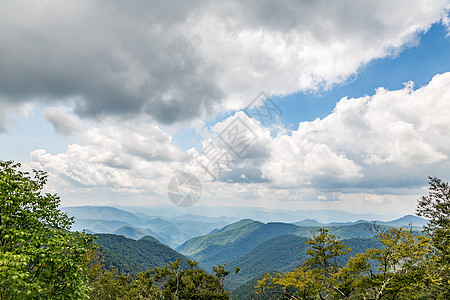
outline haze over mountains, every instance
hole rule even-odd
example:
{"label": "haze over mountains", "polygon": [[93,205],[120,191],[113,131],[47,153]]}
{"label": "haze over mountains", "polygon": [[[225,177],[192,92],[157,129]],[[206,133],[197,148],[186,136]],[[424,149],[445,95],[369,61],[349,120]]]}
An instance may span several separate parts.
{"label": "haze over mountains", "polygon": [[61,209],[70,215],[75,217],[75,223],[72,228],[79,231],[84,230],[91,233],[108,233],[122,235],[129,238],[138,239],[150,235],[156,238],[163,243],[171,247],[175,247],[187,240],[194,237],[205,234],[216,228],[220,228],[228,224],[228,222],[206,218],[204,220],[192,221],[188,218],[182,219],[169,219],[158,217],[152,217],[141,214],[137,215],[117,208],[104,206],[82,206],[78,207],[66,207]]}
{"label": "haze over mountains", "polygon": [[396,214],[389,214],[381,215],[370,213],[358,214],[340,210],[295,210],[273,209],[258,207],[240,207],[195,205],[190,207],[180,207],[172,205],[165,206],[151,206],[145,207],[123,206],[117,206],[124,210],[138,215],[142,213],[149,216],[158,216],[168,218],[184,218],[188,215],[202,216],[202,221],[210,219],[215,220],[220,217],[220,220],[231,222],[246,219],[250,219],[265,222],[289,222],[287,223],[297,222],[306,219],[314,219],[320,222],[326,223],[333,222],[343,222],[356,221],[361,219],[370,220],[379,220],[386,221],[395,219],[403,216]]}
{"label": "haze over mountains", "polygon": [[[154,237],[163,243],[173,248],[177,247],[190,239],[216,231],[227,225],[240,220],[238,216],[254,216],[248,220],[256,220],[263,223],[269,220],[280,220],[300,226],[346,226],[370,222],[373,218],[362,220],[363,218],[371,215],[359,215],[341,211],[288,211],[251,208],[242,208],[236,209],[224,208],[220,211],[228,216],[217,216],[217,211],[210,216],[196,215],[191,214],[177,215],[179,212],[178,207],[173,207],[175,217],[168,217],[168,212],[165,207],[152,210],[143,208],[134,213],[118,208],[106,206],[79,206],[77,207],[65,207],[61,209],[75,218],[74,230],[85,230],[90,233],[106,233],[122,235],[129,238],[138,239],[149,235]],[[389,226],[406,226],[411,223],[416,227],[422,227],[427,221],[423,219],[410,215],[391,221],[377,221],[377,223]],[[326,220],[344,220],[347,222],[335,222],[327,223]],[[164,215],[159,217],[158,213]],[[311,217],[319,219],[311,219]],[[356,220],[351,222],[348,220]]]}

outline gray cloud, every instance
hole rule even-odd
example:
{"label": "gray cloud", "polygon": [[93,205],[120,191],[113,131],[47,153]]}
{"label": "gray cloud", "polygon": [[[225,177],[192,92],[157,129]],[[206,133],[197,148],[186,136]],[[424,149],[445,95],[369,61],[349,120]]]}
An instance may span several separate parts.
{"label": "gray cloud", "polygon": [[0,4],[0,35],[2,39],[0,51],[0,95],[17,102],[26,101],[37,96],[48,101],[76,98],[74,111],[83,116],[94,116],[104,114],[130,115],[144,111],[161,123],[170,123],[192,119],[211,109],[212,105],[224,96],[214,82],[215,71],[203,62],[192,44],[177,27],[187,16],[191,8],[183,2],[170,5],[163,2],[142,2],[139,8],[118,2],[59,2],[46,6],[40,2],[21,3],[5,1]]}
{"label": "gray cloud", "polygon": [[47,121],[53,125],[55,131],[66,136],[69,136],[80,131],[81,130],[81,126],[78,121],[75,117],[66,113],[66,109],[62,107],[58,108],[48,108],[44,110],[43,115],[43,120]]}
{"label": "gray cloud", "polygon": [[138,1],[134,2],[108,1],[9,1],[0,1],[0,96],[11,103],[23,103],[33,101],[70,102],[77,114],[84,117],[95,117],[101,115],[119,115],[125,118],[144,113],[161,123],[170,124],[191,120],[212,113],[215,106],[227,105],[228,101],[235,101],[240,108],[263,89],[276,95],[317,88],[319,84],[336,84],[358,71],[358,67],[372,59],[385,56],[412,40],[415,34],[439,19],[446,1],[388,1],[384,3],[377,1],[342,1],[338,3],[325,1],[230,1],[226,2],[192,1]]}
{"label": "gray cloud", "polygon": [[17,116],[18,115],[23,117],[28,115],[31,110],[32,112],[33,106],[29,103],[22,103],[12,102],[8,100],[10,99],[5,99],[0,96],[0,133],[6,132],[9,123],[14,122],[11,117],[13,115]]}

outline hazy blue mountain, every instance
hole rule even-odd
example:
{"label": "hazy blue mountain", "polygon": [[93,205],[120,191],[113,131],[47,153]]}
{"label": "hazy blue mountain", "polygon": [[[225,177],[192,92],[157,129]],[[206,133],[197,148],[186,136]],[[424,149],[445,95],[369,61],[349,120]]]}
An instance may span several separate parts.
{"label": "hazy blue mountain", "polygon": [[373,223],[372,221],[364,220],[356,220],[358,221],[350,222],[333,222],[325,224],[323,225],[328,226],[343,226],[359,224],[364,223]]}
{"label": "hazy blue mountain", "polygon": [[189,214],[185,214],[185,215],[178,216],[170,218],[169,219],[169,220],[174,221],[192,221],[206,223],[214,223],[223,222],[228,224],[234,222],[238,221],[239,219],[235,217],[227,217],[223,216],[217,217],[213,217],[198,215]]}
{"label": "hazy blue mountain", "polygon": [[71,230],[77,231],[81,231],[84,229],[88,230],[92,232],[101,233],[110,233],[122,227],[126,226],[130,226],[130,224],[126,222],[120,221],[107,220],[95,219],[84,219],[76,218]]}
{"label": "hazy blue mountain", "polygon": [[199,221],[177,220],[168,220],[160,218],[156,218],[148,221],[146,225],[141,227],[142,229],[151,230],[154,234],[150,233],[150,234],[158,237],[162,237],[171,247],[175,247],[180,245],[191,238],[206,234],[212,230],[216,228],[220,228],[228,224],[228,223],[222,221],[209,223],[204,223]]}
{"label": "hazy blue mountain", "polygon": [[66,207],[61,209],[68,214],[75,217],[75,222],[72,228],[74,230],[81,231],[84,229],[90,232],[97,233],[107,233],[120,234],[130,238],[137,239],[146,235],[151,235],[156,237],[162,242],[171,247],[175,247],[194,237],[206,234],[217,228],[221,228],[229,223],[228,222],[214,218],[204,217],[205,222],[199,221],[203,219],[197,216],[197,221],[187,219],[195,219],[193,215],[178,219],[177,218],[167,219],[159,217],[150,217],[143,213],[138,213],[134,214],[123,210],[112,207],[81,206],[79,207]]}
{"label": "hazy blue mountain", "polygon": [[[296,234],[300,236],[307,237],[311,237],[317,232],[319,228],[325,228],[329,230],[329,234],[334,235],[343,239],[360,238],[370,238],[374,236],[368,229],[372,223],[357,223],[352,225],[330,226],[329,225],[323,226],[297,226]],[[382,229],[383,228],[391,228],[390,226],[380,225]]]}
{"label": "hazy blue mountain", "polygon": [[271,209],[256,207],[238,207],[216,206],[207,206],[198,204],[190,207],[179,207],[172,205],[149,207],[131,207],[121,206],[124,210],[132,212],[140,212],[149,215],[156,215],[167,218],[172,218],[188,214],[206,216],[211,218],[222,217],[229,217],[235,220],[246,219],[251,219],[263,222],[287,222],[291,223],[306,219],[314,219],[322,223],[337,222],[349,222],[363,219],[370,220],[391,220],[399,217],[399,215],[379,215],[370,213],[362,214],[356,214],[339,210],[293,210]]}
{"label": "hazy blue mountain", "polygon": [[104,251],[104,257],[106,266],[115,266],[122,272],[132,274],[136,274],[155,267],[163,267],[170,262],[172,262],[179,258],[181,259],[182,266],[186,268],[188,267],[185,257],[169,247],[158,242],[145,237],[139,240],[130,239],[120,235],[104,234],[96,234],[97,238],[95,241],[99,246],[100,250]]}
{"label": "hazy blue mountain", "polygon": [[313,219],[305,219],[305,220],[293,223],[294,224],[300,226],[322,226],[326,225]]}
{"label": "hazy blue mountain", "polygon": [[379,221],[375,223],[391,226],[400,227],[405,227],[410,225],[410,224],[414,227],[422,227],[428,223],[428,220],[427,220],[423,218],[412,215],[407,215],[392,221],[387,222]]}
{"label": "hazy blue mountain", "polygon": [[117,208],[106,206],[79,206],[75,207],[65,207],[61,208],[62,211],[67,213],[68,215],[73,216],[77,219],[92,220],[100,220],[119,221],[124,222],[131,225],[140,225],[145,224],[147,219],[139,217],[131,213]]}
{"label": "hazy blue mountain", "polygon": [[[420,228],[427,224],[429,220],[412,215],[407,215],[400,218],[390,221],[375,221],[376,224],[389,226],[400,227],[404,227],[412,225],[413,227]],[[365,220],[358,220],[354,222],[341,222],[321,223],[313,219],[305,219],[305,220],[293,223],[293,224],[301,226],[343,226],[359,224],[364,223],[373,223],[373,221]]]}
{"label": "hazy blue mountain", "polygon": [[128,238],[136,240],[140,239],[146,236],[148,236],[148,233],[144,233],[144,232],[131,226],[125,226],[123,227],[122,227],[113,231],[112,234],[117,235],[122,235]]}

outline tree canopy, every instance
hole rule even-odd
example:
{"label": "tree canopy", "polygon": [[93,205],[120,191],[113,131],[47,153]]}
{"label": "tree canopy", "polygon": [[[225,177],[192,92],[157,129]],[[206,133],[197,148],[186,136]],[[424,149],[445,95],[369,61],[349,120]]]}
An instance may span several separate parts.
{"label": "tree canopy", "polygon": [[87,234],[69,231],[74,220],[58,209],[61,200],[56,194],[44,193],[43,189],[47,179],[47,173],[40,171],[34,171],[34,176],[20,170],[21,164],[9,161],[0,161],[0,291],[1,299],[80,299],[87,298],[89,293],[87,273],[87,253],[96,248],[92,243],[93,238]]}

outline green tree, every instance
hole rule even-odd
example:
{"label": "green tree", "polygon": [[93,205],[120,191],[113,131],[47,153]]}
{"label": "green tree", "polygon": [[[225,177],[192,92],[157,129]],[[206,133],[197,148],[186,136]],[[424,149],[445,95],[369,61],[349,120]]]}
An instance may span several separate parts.
{"label": "green tree", "polygon": [[382,246],[381,248],[372,248],[363,253],[350,258],[348,263],[339,272],[337,276],[339,279],[339,288],[346,291],[346,297],[350,297],[358,299],[419,299],[421,296],[421,290],[424,283],[433,279],[429,274],[427,267],[427,263],[431,249],[431,244],[430,239],[422,235],[415,235],[411,230],[400,228],[392,228],[388,230],[382,230],[375,225],[372,229]]}
{"label": "green tree", "polygon": [[87,254],[94,249],[93,238],[83,233],[74,233],[69,231],[74,220],[58,209],[61,200],[56,194],[42,193],[48,177],[45,172],[35,170],[32,178],[29,173],[20,171],[21,164],[8,161],[0,161],[0,299],[82,299],[88,297]]}
{"label": "green tree", "polygon": [[440,280],[435,280],[426,286],[425,293],[436,299],[450,299],[450,187],[448,183],[436,177],[429,177],[429,194],[420,198],[418,202],[416,211],[417,215],[425,217],[429,219],[429,223],[425,226],[424,230],[432,239],[434,253],[429,262],[430,267],[440,278]]}
{"label": "green tree", "polygon": [[185,269],[181,268],[179,259],[161,268],[155,268],[137,274],[136,278],[118,272],[116,268],[107,269],[102,266],[100,272],[95,271],[91,285],[92,288],[91,299],[96,300],[101,300],[112,299],[117,300],[121,299],[125,300],[142,299],[166,299],[170,300],[183,299],[229,299],[229,292],[226,292],[222,284],[225,278],[230,273],[220,264],[215,270],[216,275],[209,274],[199,268],[197,262],[188,260],[189,268]]}
{"label": "green tree", "polygon": [[382,230],[374,224],[372,231],[376,236],[382,248],[372,248],[363,253],[350,257],[346,265],[340,268],[337,259],[341,256],[347,254],[350,250],[334,236],[328,234],[326,229],[320,229],[319,234],[308,240],[307,244],[311,246],[306,252],[311,257],[293,271],[273,276],[266,274],[256,287],[263,294],[270,298],[274,296],[270,292],[281,286],[283,290],[283,297],[290,299],[421,299],[424,284],[439,279],[428,269],[428,261],[431,250],[431,244],[430,239],[422,235],[415,234],[410,230],[399,228],[392,228],[388,230]]}
{"label": "green tree", "polygon": [[[162,285],[164,299],[229,299],[229,292],[225,291],[221,283],[223,278],[229,274],[226,270],[225,273],[220,271],[216,276],[207,273],[202,269],[198,268],[198,262],[187,260],[190,268],[184,271],[180,266],[180,261],[178,258],[177,261],[171,263],[163,268],[155,268],[155,273],[154,278],[156,282]],[[223,269],[219,265],[219,270]]]}
{"label": "green tree", "polygon": [[271,291],[278,287],[282,287],[284,297],[291,299],[323,299],[336,292],[343,294],[338,289],[336,284],[337,280],[336,275],[339,270],[337,258],[350,252],[352,250],[341,242],[333,235],[328,234],[328,229],[320,228],[317,233],[305,243],[311,247],[305,251],[310,257],[298,267],[294,271],[274,276],[267,274],[256,286],[259,294],[263,294],[272,299]]}

